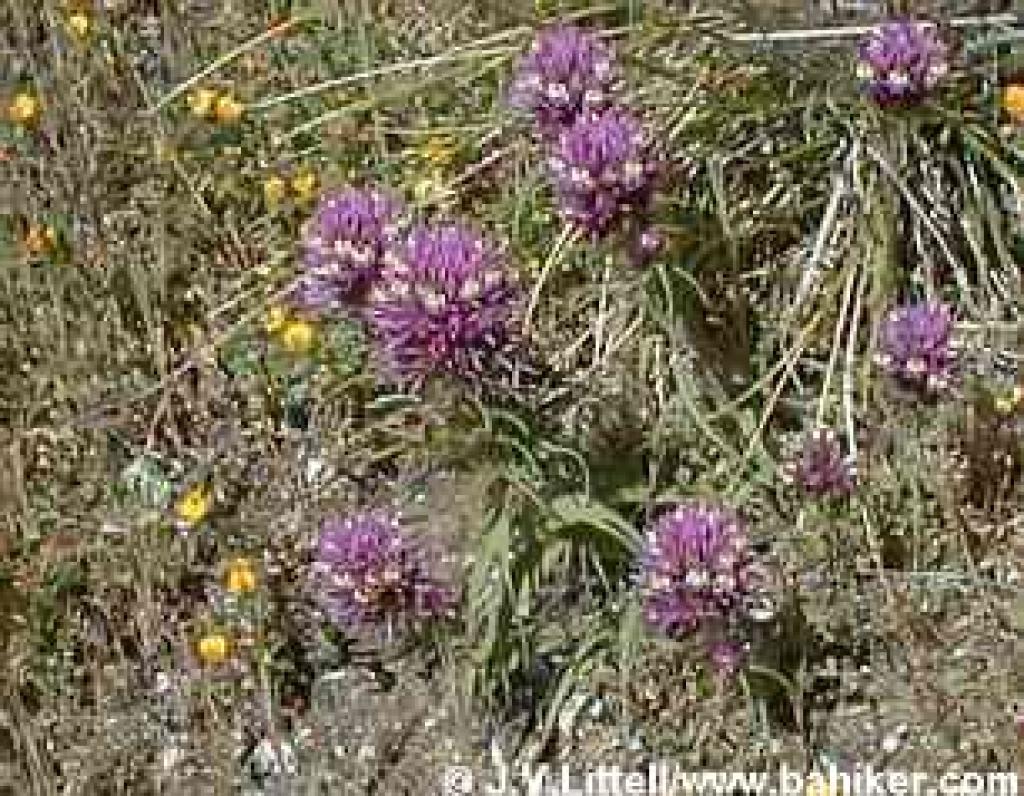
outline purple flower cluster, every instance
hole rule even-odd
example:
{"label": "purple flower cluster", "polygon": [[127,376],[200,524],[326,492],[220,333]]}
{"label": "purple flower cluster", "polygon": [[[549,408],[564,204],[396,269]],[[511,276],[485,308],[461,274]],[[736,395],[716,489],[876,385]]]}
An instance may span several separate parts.
{"label": "purple flower cluster", "polygon": [[786,476],[808,495],[815,497],[840,497],[850,494],[854,488],[854,472],[851,462],[843,453],[836,434],[830,429],[818,429],[806,435],[795,455],[786,467]]}
{"label": "purple flower cluster", "polygon": [[297,284],[296,303],[303,309],[320,312],[356,307],[365,313],[385,359],[396,376],[417,380],[444,373],[470,378],[479,373],[488,357],[507,341],[518,295],[511,274],[498,250],[476,232],[460,224],[425,226],[401,235],[397,221],[403,210],[401,203],[380,189],[348,189],[326,195],[306,226],[303,239],[304,269]]}
{"label": "purple flower cluster", "polygon": [[593,34],[575,26],[557,25],[540,31],[530,50],[522,60],[510,94],[512,104],[532,113],[541,133],[549,137],[556,137],[563,127],[570,125],[583,113],[602,108],[608,103],[615,74],[614,56],[611,48]]}
{"label": "purple flower cluster", "polygon": [[646,619],[667,635],[684,635],[706,627],[710,623],[726,621],[734,617],[752,587],[752,571],[745,530],[739,516],[725,508],[703,504],[682,505],[661,518],[649,532],[647,544],[641,556],[641,588]]}
{"label": "purple flower cluster", "polygon": [[880,25],[863,40],[859,49],[859,74],[865,82],[866,90],[870,97],[881,106],[906,105],[918,102],[934,89],[949,70],[949,50],[934,24],[915,20],[897,20]]}
{"label": "purple flower cluster", "polygon": [[938,392],[948,387],[952,379],[956,358],[952,340],[953,316],[949,306],[938,302],[925,302],[897,307],[885,318],[881,332],[879,364],[903,385],[927,392]]}
{"label": "purple flower cluster", "polygon": [[603,236],[628,219],[645,216],[649,208],[657,166],[650,158],[647,137],[639,120],[629,112],[616,107],[604,111],[579,117],[574,124],[563,131],[549,158],[550,169],[564,217],[593,236]]}
{"label": "purple flower cluster", "polygon": [[412,231],[395,261],[386,267],[370,299],[370,320],[388,365],[398,377],[418,380],[433,375],[448,374],[470,378],[483,370],[487,360],[509,340],[518,293],[501,253],[488,241],[469,227],[459,224],[420,227]]}
{"label": "purple flower cluster", "polygon": [[402,211],[401,204],[381,190],[350,188],[324,196],[307,225],[302,243],[304,272],[299,282],[298,301],[306,309],[321,311],[358,303],[377,279],[396,242],[398,233],[397,220]]}
{"label": "purple flower cluster", "polygon": [[391,632],[444,615],[451,606],[452,594],[429,570],[427,554],[403,532],[397,518],[382,512],[367,512],[328,522],[320,535],[313,572],[325,608],[332,621],[349,631],[385,630]]}
{"label": "purple flower cluster", "polygon": [[625,233],[627,254],[634,264],[645,264],[661,247],[661,238],[647,226],[655,178],[659,170],[640,119],[614,101],[613,92],[616,69],[611,49],[592,33],[573,26],[561,25],[540,31],[529,53],[522,59],[511,97],[513,104],[531,111],[547,148],[552,181],[563,218],[598,240],[614,233]]}

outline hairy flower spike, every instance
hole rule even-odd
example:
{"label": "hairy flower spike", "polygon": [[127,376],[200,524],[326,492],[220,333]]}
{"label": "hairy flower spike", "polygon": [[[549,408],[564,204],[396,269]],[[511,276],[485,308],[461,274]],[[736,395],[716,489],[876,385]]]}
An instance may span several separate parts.
{"label": "hairy flower spike", "polygon": [[699,503],[679,507],[662,517],[649,532],[646,546],[641,557],[641,587],[646,618],[653,625],[668,635],[684,635],[705,627],[711,622],[728,620],[734,616],[751,588],[752,575],[746,533],[740,520],[730,509]]}
{"label": "hairy flower spike", "polygon": [[786,468],[786,477],[809,495],[815,497],[843,497],[854,490],[854,472],[851,462],[844,455],[836,434],[830,429],[816,429],[804,437],[798,449]]}
{"label": "hairy flower spike", "polygon": [[320,536],[313,572],[326,610],[332,621],[352,632],[381,631],[391,633],[445,614],[451,605],[452,593],[430,571],[427,554],[402,529],[396,517],[383,512],[366,512],[327,522]]}
{"label": "hairy flower spike", "polygon": [[547,138],[556,136],[562,127],[572,124],[581,113],[602,108],[607,104],[615,76],[614,57],[611,49],[593,33],[574,26],[558,25],[542,30],[537,36],[530,50],[520,63],[518,74],[513,85],[510,98],[513,105],[533,113],[539,129]]}
{"label": "hairy flower spike", "polygon": [[370,320],[388,365],[398,377],[421,381],[428,376],[447,374],[465,378],[477,376],[484,370],[487,359],[508,342],[518,294],[502,257],[494,246],[471,228],[460,224],[419,227],[411,233],[400,256],[385,268],[370,301]]}
{"label": "hairy flower spike", "polygon": [[650,154],[647,138],[641,122],[629,112],[618,108],[582,117],[562,133],[549,161],[555,187],[563,216],[583,230],[595,236],[603,236],[625,225],[627,221],[644,216],[649,208],[657,166]]}
{"label": "hairy flower spike", "polygon": [[898,20],[883,24],[874,29],[862,42],[859,49],[859,75],[864,79],[867,93],[874,101],[883,106],[916,104],[936,87],[949,70],[949,52],[935,25],[929,22],[910,20]]}
{"label": "hairy flower spike", "polygon": [[949,386],[956,361],[952,340],[953,318],[949,307],[943,303],[925,302],[898,307],[890,312],[883,323],[878,360],[880,365],[903,385],[927,392],[938,392]]}
{"label": "hairy flower spike", "polygon": [[397,238],[397,218],[403,209],[397,202],[380,190],[350,188],[341,192],[328,194],[322,200],[307,225],[302,243],[304,254],[305,273],[300,282],[298,300],[304,307],[316,311],[324,311],[359,302],[378,277]]}

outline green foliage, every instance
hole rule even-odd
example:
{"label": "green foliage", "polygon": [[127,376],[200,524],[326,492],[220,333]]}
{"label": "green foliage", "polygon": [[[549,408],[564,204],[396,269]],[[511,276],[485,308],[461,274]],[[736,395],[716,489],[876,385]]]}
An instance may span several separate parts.
{"label": "green foliage", "polygon": [[[190,793],[243,788],[240,758],[260,740],[290,734],[308,774],[340,766],[328,737],[365,763],[355,716],[319,714],[308,706],[345,671],[367,676],[375,705],[423,688],[426,702],[454,702],[523,754],[551,757],[601,729],[594,704],[604,705],[622,754],[667,753],[694,766],[818,760],[824,753],[869,760],[892,725],[912,728],[893,761],[1008,767],[1016,741],[1004,711],[1024,685],[1017,646],[1020,503],[1024,461],[1020,425],[1022,131],[999,106],[1001,81],[1020,67],[1014,43],[983,31],[966,32],[961,65],[921,108],[879,110],[859,94],[849,47],[769,48],[736,41],[743,19],[725,11],[690,13],[671,3],[390,3],[165,5],[150,13],[116,2],[91,10],[89,38],[72,41],[61,5],[0,8],[0,45],[13,67],[0,98],[31,85],[44,99],[38,125],[0,121],[0,170],[9,189],[0,231],[0,500],[0,651],[0,726],[19,751],[14,773],[23,792],[128,788]],[[299,267],[297,241],[321,189],[348,184],[384,183],[409,202],[411,221],[466,217],[500,240],[524,290],[518,358],[484,385],[438,380],[417,391],[390,378],[360,313],[311,318],[286,309]],[[591,26],[612,41],[624,66],[621,95],[646,123],[665,165],[651,220],[666,243],[650,266],[636,268],[616,245],[584,239],[560,221],[541,141],[505,101],[512,69],[539,23],[556,18]],[[634,577],[647,526],[666,508],[699,497],[729,503],[746,518],[760,572],[756,608],[742,629],[750,655],[735,678],[718,678],[696,639],[659,639],[646,624]],[[367,506],[397,506],[423,538],[451,554],[462,603],[453,620],[399,648],[361,642],[324,623],[309,567],[322,520]],[[962,374],[949,399],[914,402],[876,367],[881,319],[896,303],[938,297],[955,304]],[[818,424],[834,427],[858,464],[857,492],[849,499],[817,503],[783,482],[786,437]],[[197,113],[192,98],[203,89],[244,104],[237,121]],[[210,484],[209,511],[186,531],[177,501],[196,483]],[[260,573],[255,594],[231,594],[224,566],[241,555]],[[197,642],[215,630],[231,638],[229,665],[203,665]],[[390,716],[373,717],[376,741],[387,747]],[[383,761],[365,789],[389,793]],[[308,322],[309,347],[281,329]]]}

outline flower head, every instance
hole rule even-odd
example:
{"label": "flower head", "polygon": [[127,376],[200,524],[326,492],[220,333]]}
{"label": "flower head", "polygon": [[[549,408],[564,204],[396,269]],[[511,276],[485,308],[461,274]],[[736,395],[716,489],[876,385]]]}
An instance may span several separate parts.
{"label": "flower head", "polygon": [[816,497],[840,497],[848,494],[854,489],[854,476],[852,464],[844,455],[836,435],[831,429],[815,429],[805,436],[796,453],[786,467],[786,476],[807,494]]}
{"label": "flower head", "polygon": [[1024,84],[1012,84],[1004,88],[1002,98],[1002,104],[1003,108],[1012,121],[1018,124],[1024,124]]}
{"label": "flower head", "polygon": [[641,586],[646,617],[650,623],[669,635],[685,635],[711,622],[731,619],[751,588],[752,574],[745,531],[739,517],[729,509],[700,503],[680,506],[662,517],[651,530],[641,558]]}
{"label": "flower head", "polygon": [[867,92],[879,105],[886,106],[917,103],[934,89],[949,70],[949,50],[934,24],[915,20],[899,20],[885,23],[875,28],[862,42],[859,49],[860,66],[858,72],[865,82]]}
{"label": "flower head", "polygon": [[211,490],[204,484],[197,484],[186,491],[178,501],[175,507],[175,512],[180,524],[186,528],[193,528],[201,523],[209,514],[213,500]]}
{"label": "flower head", "polygon": [[658,167],[650,154],[647,137],[640,121],[628,111],[612,108],[605,111],[580,117],[572,126],[563,131],[549,161],[563,217],[595,236],[605,235],[632,218],[643,215],[648,208]]}
{"label": "flower head", "polygon": [[291,186],[293,191],[300,201],[307,202],[314,198],[318,182],[317,173],[309,168],[300,170],[292,179]]}
{"label": "flower head", "polygon": [[891,311],[884,321],[881,334],[879,361],[883,368],[904,385],[928,392],[939,391],[949,386],[956,360],[952,342],[953,318],[949,306],[936,302],[925,302],[902,306]]}
{"label": "flower head", "polygon": [[282,347],[291,354],[300,355],[308,353],[311,349],[315,340],[315,330],[313,325],[307,320],[300,318],[295,318],[285,321],[278,334]]}
{"label": "flower head", "polygon": [[378,278],[388,256],[395,244],[397,235],[397,220],[402,208],[390,197],[378,190],[349,188],[339,193],[332,193],[324,197],[307,225],[303,241],[305,273],[300,283],[300,302],[309,309],[324,310],[357,302]]}
{"label": "flower head", "polygon": [[389,365],[397,376],[419,379],[432,375],[449,374],[470,378],[481,372],[487,359],[508,341],[517,295],[512,279],[498,250],[487,240],[469,227],[458,224],[419,227],[411,233],[397,261],[385,268],[370,301],[370,320]]}
{"label": "flower head", "polygon": [[218,97],[215,90],[208,88],[199,88],[188,95],[187,103],[192,114],[197,117],[202,118],[209,118],[213,113]]}
{"label": "flower head", "polygon": [[76,38],[83,41],[89,34],[91,27],[91,20],[88,14],[82,10],[78,10],[69,14],[67,21],[67,27],[70,33]]}
{"label": "flower head", "polygon": [[38,120],[41,109],[41,103],[37,96],[27,91],[22,91],[15,95],[8,106],[8,116],[13,123],[25,127],[33,124]]}
{"label": "flower head", "polygon": [[448,137],[435,136],[426,140],[417,150],[417,158],[435,168],[442,168],[450,165],[457,155],[458,151],[456,142]]}
{"label": "flower head", "polygon": [[198,656],[203,663],[209,666],[216,666],[225,662],[229,656],[230,646],[228,639],[222,632],[212,632],[199,639],[197,646]]}
{"label": "flower head", "polygon": [[31,224],[27,230],[22,241],[26,253],[32,256],[39,256],[47,254],[53,251],[57,244],[57,233],[51,225]]}
{"label": "flower head", "polygon": [[428,555],[403,530],[397,518],[384,512],[364,512],[343,519],[329,521],[320,535],[313,573],[326,610],[332,621],[351,631],[383,630],[392,631],[442,616],[448,609],[453,595],[430,570]]}
{"label": "flower head", "polygon": [[230,94],[224,94],[217,97],[212,109],[213,115],[216,121],[222,124],[232,124],[238,121],[243,114],[245,109],[243,104]]}
{"label": "flower head", "polygon": [[271,209],[276,208],[283,201],[286,196],[288,187],[287,183],[280,175],[273,175],[266,178],[263,183],[263,193],[265,204]]}
{"label": "flower head", "polygon": [[225,587],[231,594],[239,594],[250,593],[256,589],[257,581],[256,571],[250,559],[242,557],[229,561],[225,575]]}
{"label": "flower head", "polygon": [[607,104],[615,74],[613,53],[609,47],[591,32],[574,26],[558,25],[540,31],[530,50],[522,60],[512,88],[510,99],[513,105],[533,113],[542,134],[556,135],[562,126],[570,125],[581,113],[603,107]]}
{"label": "flower head", "polygon": [[994,397],[994,406],[997,412],[1001,415],[1008,415],[1012,414],[1019,409],[1024,399],[1024,386],[1015,384],[1012,388],[999,391]]}

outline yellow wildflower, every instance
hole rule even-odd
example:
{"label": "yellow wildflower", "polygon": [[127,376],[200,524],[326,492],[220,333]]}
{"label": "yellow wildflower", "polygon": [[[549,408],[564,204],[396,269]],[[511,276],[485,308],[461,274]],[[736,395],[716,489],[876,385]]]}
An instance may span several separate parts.
{"label": "yellow wildflower", "polygon": [[308,352],[312,346],[314,338],[314,328],[309,322],[299,319],[294,319],[286,322],[280,332],[281,342],[284,348],[292,354],[303,354]]}
{"label": "yellow wildflower", "polygon": [[15,95],[8,108],[8,114],[11,121],[18,125],[25,126],[31,125],[37,121],[41,110],[41,103],[35,95],[26,90]]}
{"label": "yellow wildflower", "polygon": [[419,148],[418,153],[419,158],[437,168],[449,165],[454,159],[457,152],[457,148],[452,138],[435,136],[429,139]]}
{"label": "yellow wildflower", "polygon": [[292,181],[292,189],[298,198],[303,201],[307,201],[313,198],[317,185],[317,175],[312,170],[304,169],[295,176]]}
{"label": "yellow wildflower", "polygon": [[194,116],[202,118],[209,118],[213,112],[218,99],[215,91],[208,88],[200,88],[189,95],[188,100],[188,104],[191,111]]}
{"label": "yellow wildflower", "polygon": [[240,119],[244,112],[244,107],[232,94],[223,94],[217,98],[214,106],[213,113],[218,122],[224,124],[231,124],[236,122]]}
{"label": "yellow wildflower", "polygon": [[265,202],[268,207],[273,208],[277,206],[285,197],[287,190],[287,185],[284,179],[279,176],[274,175],[263,181],[263,193]]}
{"label": "yellow wildflower", "polygon": [[1020,124],[1024,124],[1024,84],[1015,84],[1005,87],[1003,94],[1003,108],[1014,122]]}
{"label": "yellow wildflower", "polygon": [[257,577],[251,561],[245,557],[232,560],[228,565],[225,581],[226,589],[233,594],[249,593],[256,589]]}
{"label": "yellow wildflower", "polygon": [[269,309],[265,322],[265,329],[270,334],[275,334],[282,330],[288,320],[286,310],[279,306],[274,306]]}
{"label": "yellow wildflower", "polygon": [[204,520],[212,507],[212,494],[205,484],[197,484],[189,489],[178,501],[175,508],[176,513],[182,524],[189,528],[193,528]]}
{"label": "yellow wildflower", "polygon": [[1014,387],[1011,391],[1004,392],[995,398],[995,407],[998,413],[1006,415],[1015,411],[1021,404],[1024,399],[1024,387],[1019,385]]}
{"label": "yellow wildflower", "polygon": [[37,256],[42,255],[52,250],[56,244],[56,233],[52,226],[35,224],[31,226],[26,233],[23,240],[23,245],[25,249],[30,255]]}
{"label": "yellow wildflower", "polygon": [[215,666],[223,663],[228,658],[230,645],[228,639],[222,632],[211,632],[201,638],[198,643],[197,650],[200,658],[204,664]]}
{"label": "yellow wildflower", "polygon": [[91,21],[89,15],[84,11],[79,10],[72,13],[68,16],[67,23],[68,29],[74,37],[80,40],[84,40],[89,34],[91,26]]}

